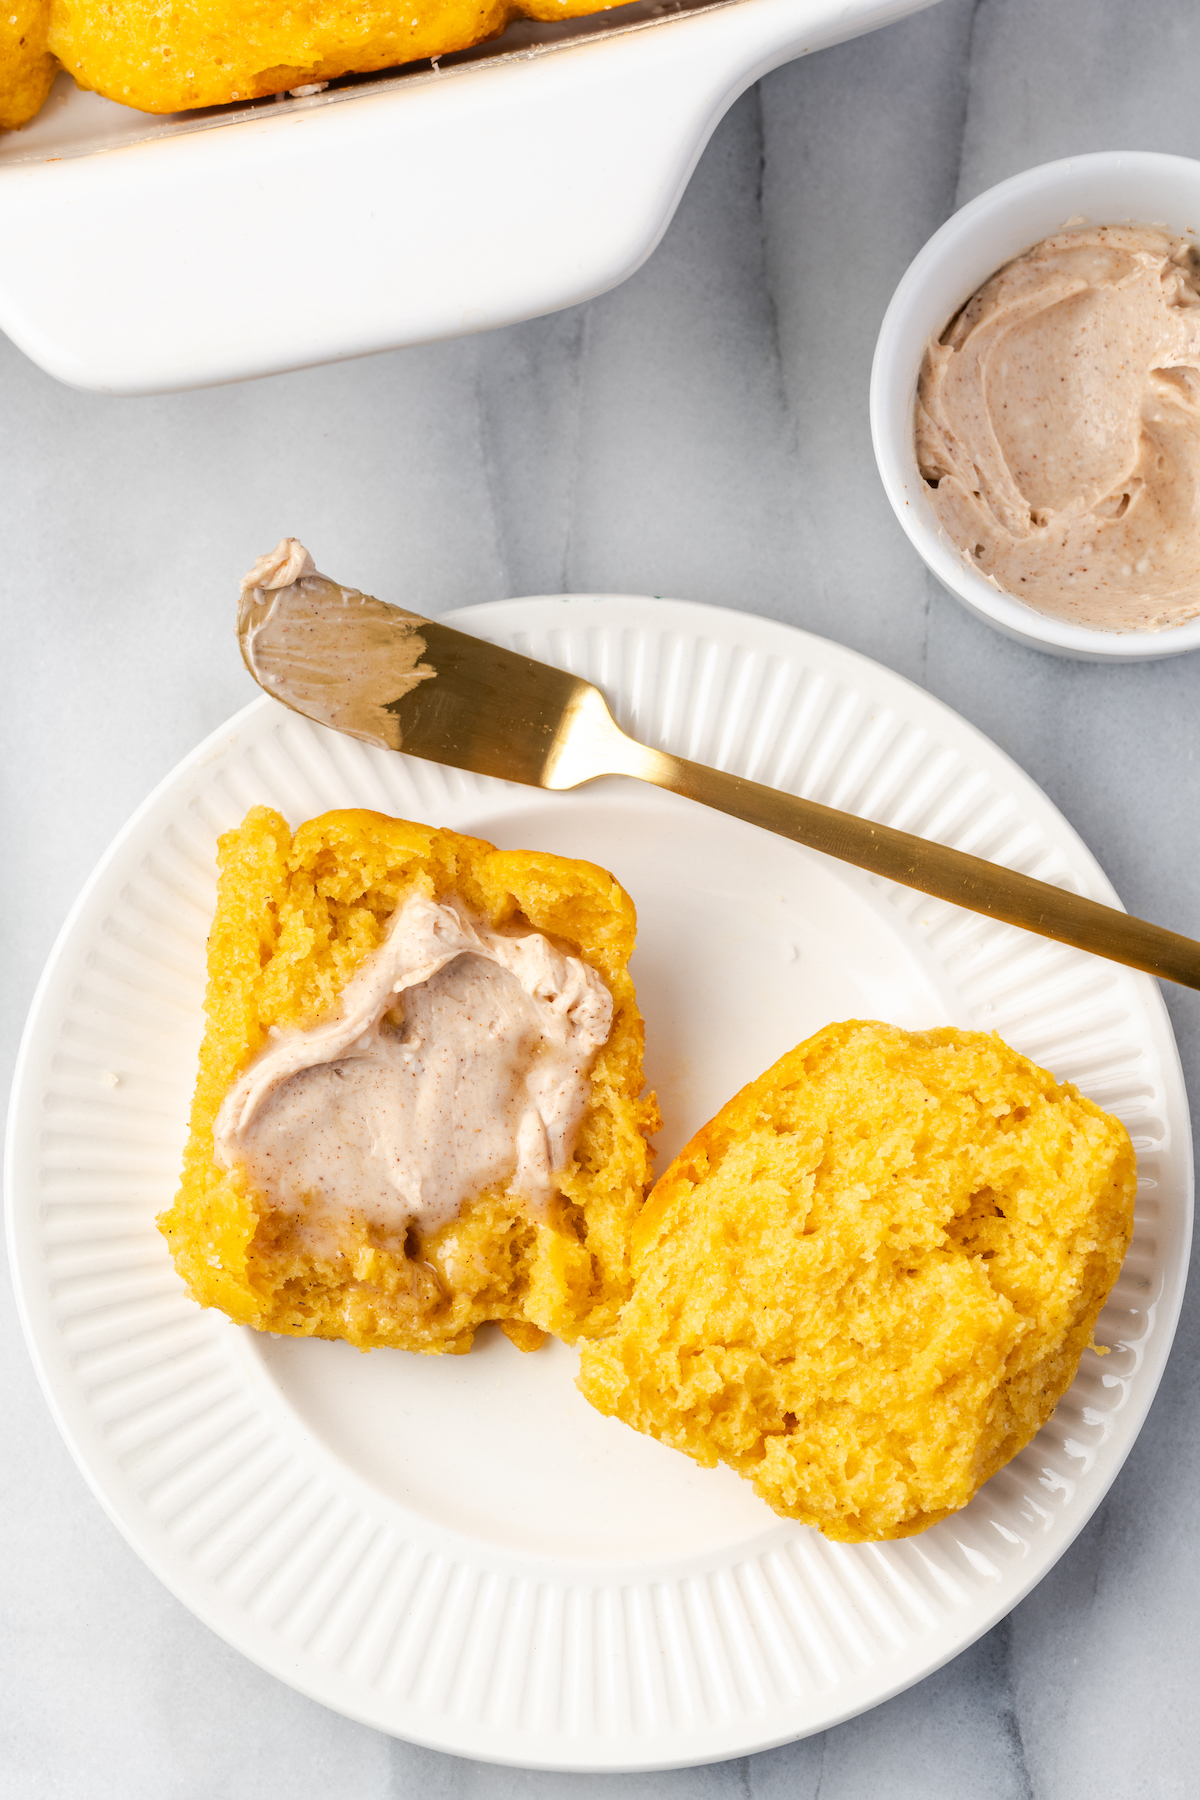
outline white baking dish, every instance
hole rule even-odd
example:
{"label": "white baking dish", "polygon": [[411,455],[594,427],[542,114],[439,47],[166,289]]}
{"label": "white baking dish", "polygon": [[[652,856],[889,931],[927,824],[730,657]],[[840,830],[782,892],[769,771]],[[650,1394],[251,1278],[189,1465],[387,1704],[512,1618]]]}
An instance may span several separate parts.
{"label": "white baking dish", "polygon": [[156,120],[79,92],[65,78],[34,125],[0,142],[0,326],[42,368],[77,387],[126,395],[216,384],[511,323],[589,298],[621,282],[654,250],[714,125],[745,87],[776,65],[917,11],[931,0],[730,0],[689,10],[625,8],[546,41],[496,47],[436,71],[424,67],[304,99]]}

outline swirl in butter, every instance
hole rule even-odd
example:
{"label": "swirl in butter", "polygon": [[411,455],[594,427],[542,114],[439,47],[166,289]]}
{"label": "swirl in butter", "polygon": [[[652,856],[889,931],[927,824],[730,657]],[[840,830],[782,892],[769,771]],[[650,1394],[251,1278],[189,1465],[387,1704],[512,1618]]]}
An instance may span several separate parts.
{"label": "swirl in butter", "polygon": [[427,1236],[455,1217],[466,1200],[498,1185],[542,1211],[554,1191],[554,1176],[568,1166],[589,1093],[588,1070],[612,1028],[612,997],[597,972],[535,931],[511,936],[472,916],[455,896],[441,902],[416,891],[395,910],[385,939],[346,984],[337,1015],[307,1030],[279,1035],[244,1071],[221,1105],[214,1131],[215,1160],[226,1169],[241,1165],[254,1189],[312,1238],[315,1251],[352,1215],[385,1234],[402,1237],[410,1225]]}
{"label": "swirl in butter", "polygon": [[1004,267],[980,288],[927,352],[920,375],[915,424],[917,457],[935,515],[952,541],[987,580],[1036,608],[1076,624],[1119,631],[1158,630],[1180,624],[1200,612],[1200,259],[1192,243],[1148,225],[1064,228]]}

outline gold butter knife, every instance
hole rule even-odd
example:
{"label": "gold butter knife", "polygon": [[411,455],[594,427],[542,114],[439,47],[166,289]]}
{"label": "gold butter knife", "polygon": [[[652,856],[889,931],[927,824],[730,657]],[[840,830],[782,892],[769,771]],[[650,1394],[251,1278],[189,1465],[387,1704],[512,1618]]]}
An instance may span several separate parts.
{"label": "gold butter knife", "polygon": [[645,746],[620,731],[600,690],[581,678],[350,589],[319,574],[298,540],[286,539],[251,571],[242,584],[237,636],[250,674],[269,694],[309,718],[381,747],[500,779],[557,791],[604,776],[623,775],[645,781],[942,900],[1186,986],[1200,989],[1200,943],[1052,885],[938,843]]}

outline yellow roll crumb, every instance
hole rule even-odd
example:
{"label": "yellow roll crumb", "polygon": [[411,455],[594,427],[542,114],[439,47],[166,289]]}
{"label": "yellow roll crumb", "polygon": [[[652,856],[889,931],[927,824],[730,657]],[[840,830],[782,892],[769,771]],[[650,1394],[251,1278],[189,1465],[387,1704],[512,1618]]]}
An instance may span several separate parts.
{"label": "yellow roll crumb", "polygon": [[[501,852],[478,839],[361,810],[329,812],[291,832],[277,812],[255,807],[240,827],[220,839],[218,901],[208,948],[207,1018],[180,1191],[158,1222],[194,1298],[261,1330],[432,1352],[466,1352],[480,1323],[497,1319],[518,1348],[535,1349],[549,1330],[568,1340],[611,1328],[630,1287],[628,1238],[651,1175],[646,1137],[659,1123],[653,1098],[641,1099],[643,1028],[627,966],[637,926],[632,901],[612,876],[592,864],[530,851]],[[333,1010],[349,977],[384,937],[386,922],[402,900],[417,889],[438,899],[452,893],[494,927],[533,927],[599,972],[614,999],[613,1029],[591,1068],[589,1098],[572,1159],[543,1217],[534,1220],[519,1200],[498,1189],[477,1196],[435,1234],[397,1249],[351,1213],[335,1253],[313,1254],[291,1214],[276,1212],[249,1188],[242,1170],[223,1171],[213,1160],[213,1125],[225,1093],[276,1028],[307,1029]]]}
{"label": "yellow roll crumb", "polygon": [[633,1231],[634,1292],[614,1335],[584,1347],[579,1386],[594,1406],[711,1466],[721,1460],[749,1479],[772,1508],[846,1542],[913,1535],[960,1508],[1043,1424],[1072,1380],[1132,1235],[1136,1163],[1127,1133],[1117,1120],[991,1035],[944,1029],[914,1034],[883,1024],[849,1021],[818,1032],[736,1096],[685,1148],[657,1183]]}

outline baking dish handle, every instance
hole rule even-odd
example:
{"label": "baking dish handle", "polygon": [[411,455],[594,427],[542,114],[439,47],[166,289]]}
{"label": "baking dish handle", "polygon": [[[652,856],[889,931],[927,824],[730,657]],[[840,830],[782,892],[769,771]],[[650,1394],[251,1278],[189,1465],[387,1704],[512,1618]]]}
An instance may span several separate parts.
{"label": "baking dish handle", "polygon": [[738,94],[774,65],[920,9],[930,0],[731,0],[730,4],[538,53],[329,96],[298,109],[260,109],[250,116],[91,154],[0,164],[0,326],[43,369],[80,388],[123,394],[176,390],[257,376],[511,323],[591,298],[632,274],[658,243],[713,127]]}

